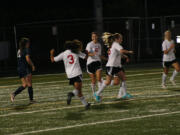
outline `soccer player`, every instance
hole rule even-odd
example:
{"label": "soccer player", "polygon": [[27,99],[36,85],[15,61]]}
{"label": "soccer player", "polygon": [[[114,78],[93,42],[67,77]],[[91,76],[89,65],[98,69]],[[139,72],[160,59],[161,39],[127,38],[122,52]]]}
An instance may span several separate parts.
{"label": "soccer player", "polygon": [[164,71],[162,77],[162,88],[166,88],[166,80],[170,66],[173,66],[175,70],[174,71],[171,77],[170,78],[170,82],[174,85],[176,85],[174,80],[177,75],[180,71],[180,66],[176,59],[175,54],[175,44],[173,40],[171,38],[171,32],[169,31],[165,31],[164,36],[164,40],[162,44],[163,58],[163,69]]}
{"label": "soccer player", "polygon": [[74,86],[74,90],[73,91],[68,93],[67,104],[70,105],[72,97],[77,96],[79,97],[82,103],[85,107],[87,109],[89,109],[90,105],[85,99],[82,93],[82,71],[79,62],[79,58],[85,59],[87,55],[81,52],[82,47],[82,43],[80,41],[76,40],[73,41],[68,41],[65,43],[66,49],[66,50],[58,55],[59,56],[54,57],[54,53],[55,51],[53,48],[50,52],[51,63],[52,62],[57,62],[63,60],[64,62],[65,69],[69,82],[69,84]]}
{"label": "soccer player", "polygon": [[11,101],[13,102],[15,98],[15,96],[16,96],[22,92],[26,87],[28,87],[28,91],[29,95],[30,103],[34,103],[33,96],[32,79],[32,71],[35,71],[35,67],[31,59],[30,44],[30,40],[27,38],[22,38],[19,43],[19,48],[21,49],[19,49],[17,54],[18,60],[18,69],[17,67],[19,75],[19,76],[21,80],[22,84],[23,85],[19,87],[16,91],[11,94]]}
{"label": "soccer player", "polygon": [[109,44],[109,48],[110,47],[108,55],[109,55],[108,61],[106,65],[106,82],[105,80],[99,90],[95,93],[96,99],[99,103],[101,100],[100,95],[104,89],[105,88],[110,84],[113,77],[114,76],[116,75],[117,76],[122,80],[120,89],[119,90],[118,98],[128,98],[132,97],[131,95],[126,92],[127,87],[126,84],[126,79],[125,72],[123,72],[121,61],[121,58],[123,54],[133,54],[133,51],[129,51],[124,49],[123,48],[120,44],[122,43],[123,39],[122,35],[118,33],[111,35],[113,34],[108,34],[108,37],[106,34],[108,33],[105,33],[103,37],[103,40],[109,43],[105,43],[105,44]]}
{"label": "soccer player", "polygon": [[99,89],[102,83],[101,73],[102,71],[101,63],[101,59],[107,59],[101,54],[102,52],[101,45],[98,41],[98,34],[96,32],[92,32],[91,35],[91,37],[92,41],[87,44],[86,51],[88,53],[87,66],[87,71],[91,79],[91,87],[93,94],[93,96],[96,90],[96,77],[98,82],[98,87]]}

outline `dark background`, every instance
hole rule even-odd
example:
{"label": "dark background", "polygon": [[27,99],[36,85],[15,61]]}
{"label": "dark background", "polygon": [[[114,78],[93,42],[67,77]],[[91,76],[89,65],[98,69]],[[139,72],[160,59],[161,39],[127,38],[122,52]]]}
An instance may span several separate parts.
{"label": "dark background", "polygon": [[[35,62],[37,69],[36,73],[45,72],[53,72],[52,69],[63,69],[62,63],[58,64],[51,64],[49,58],[49,50],[54,47],[59,52],[63,51],[63,45],[66,40],[79,39],[84,43],[84,49],[90,40],[90,33],[97,30],[97,25],[95,5],[95,0],[84,0],[82,1],[78,0],[74,1],[68,0],[60,0],[59,2],[51,1],[11,1],[3,2],[0,6],[0,41],[9,41],[9,52],[8,59],[0,60],[0,76],[11,72],[15,73],[16,67],[16,39],[17,43],[21,37],[28,37],[31,39],[33,56],[33,61]],[[131,64],[141,63],[156,62],[160,63],[162,55],[161,49],[161,45],[163,38],[163,32],[168,29],[172,31],[174,40],[180,32],[180,15],[179,0],[164,1],[162,0],[102,0],[103,27],[103,31],[116,32],[122,33],[124,37],[124,42],[123,44],[125,48],[133,50],[135,54],[132,58]],[[57,26],[58,35],[52,35],[52,27]],[[126,22],[129,21],[129,29],[126,28]],[[173,20],[175,23],[175,27],[170,26]],[[155,29],[152,29],[153,22],[155,25]],[[177,45],[177,52],[179,52],[179,46]],[[16,30],[16,34],[15,36],[14,30]],[[177,53],[177,57],[179,57],[179,53]],[[83,68],[85,67],[83,61]]]}

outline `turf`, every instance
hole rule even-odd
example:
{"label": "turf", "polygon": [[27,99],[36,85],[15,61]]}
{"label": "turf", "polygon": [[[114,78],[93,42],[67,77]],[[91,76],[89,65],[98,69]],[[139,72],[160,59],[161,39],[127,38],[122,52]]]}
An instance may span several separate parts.
{"label": "turf", "polygon": [[[90,79],[85,72],[83,76],[83,92],[87,100],[92,103],[91,109],[86,111],[80,102],[78,98],[74,98],[70,106],[66,106],[66,97],[68,92],[72,91],[72,86],[69,86],[65,74],[39,75],[33,77],[34,96],[37,102],[38,103],[29,105],[27,90],[24,90],[21,94],[17,96],[14,103],[10,102],[9,94],[15,90],[20,84],[18,77],[4,78],[0,78],[0,135],[13,134],[21,135],[26,134],[49,135],[57,135],[61,134],[66,135],[85,135],[94,135],[98,134],[109,135],[109,134],[114,135],[120,134],[125,135],[175,135],[180,134],[180,76],[176,77],[177,86],[172,86],[170,82],[167,80],[168,89],[163,89],[160,87],[161,81],[161,73],[162,69],[158,68],[138,68],[134,69],[127,69],[126,73],[127,77],[128,92],[132,94],[134,98],[127,100],[117,100],[116,97],[118,92],[119,86],[110,86],[105,89],[103,93],[103,99],[102,103],[97,103],[95,102],[90,89]],[[104,73],[102,77],[106,77]],[[172,70],[169,75],[172,73]]]}

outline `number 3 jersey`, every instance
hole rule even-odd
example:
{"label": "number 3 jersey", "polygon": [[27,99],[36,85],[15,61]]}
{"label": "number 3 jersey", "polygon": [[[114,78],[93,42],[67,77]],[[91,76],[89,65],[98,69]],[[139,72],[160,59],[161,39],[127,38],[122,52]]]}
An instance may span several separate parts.
{"label": "number 3 jersey", "polygon": [[63,60],[64,62],[65,70],[68,78],[72,78],[78,76],[82,74],[82,72],[79,62],[79,58],[85,59],[86,55],[86,54],[80,52],[79,54],[74,54],[76,53],[71,52],[71,50],[67,50],[61,53],[57,56],[54,59],[55,63],[56,62]]}

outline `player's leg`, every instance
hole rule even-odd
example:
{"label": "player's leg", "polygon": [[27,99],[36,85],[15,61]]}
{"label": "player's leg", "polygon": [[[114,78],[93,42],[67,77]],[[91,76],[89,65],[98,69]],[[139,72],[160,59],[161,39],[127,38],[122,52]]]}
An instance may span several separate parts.
{"label": "player's leg", "polygon": [[180,71],[180,66],[178,62],[176,62],[171,65],[173,66],[175,70],[174,70],[172,75],[170,79],[170,80],[174,86],[175,85],[176,85],[174,81],[175,77],[177,76]]}
{"label": "player's leg", "polygon": [[96,74],[90,73],[89,74],[89,75],[91,79],[91,89],[93,93],[94,94],[96,90]]}
{"label": "player's leg", "polygon": [[169,70],[169,67],[165,67],[165,65],[163,69],[162,80],[162,88],[166,88],[166,81]]}
{"label": "player's leg", "polygon": [[105,82],[104,80],[101,86],[95,94],[96,100],[96,101],[100,102],[101,100],[100,96],[105,88],[109,85],[110,85],[112,77],[113,76],[107,75],[106,78]]}
{"label": "player's leg", "polygon": [[103,82],[101,75],[102,77],[102,70],[100,69],[99,68],[96,72],[96,76],[98,83],[98,90],[100,88]]}
{"label": "player's leg", "polygon": [[27,86],[27,83],[25,78],[21,78],[22,85],[17,89],[16,90],[16,91],[11,94],[11,101],[13,102],[15,98],[15,96],[16,96],[22,92]]}
{"label": "player's leg", "polygon": [[32,74],[28,74],[26,78],[27,85],[28,87],[28,91],[30,102],[30,103],[34,103],[33,94],[32,80]]}
{"label": "player's leg", "polygon": [[111,82],[111,86],[115,85],[119,85],[120,83],[120,78],[119,77],[115,75],[113,78],[113,80]]}
{"label": "player's leg", "polygon": [[131,98],[132,96],[128,93],[127,92],[126,78],[125,72],[122,70],[119,72],[118,71],[118,75],[121,80],[122,80],[118,95],[118,98]]}

